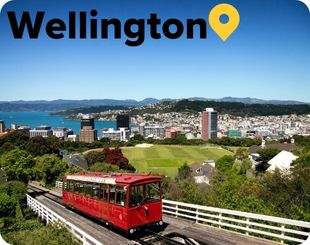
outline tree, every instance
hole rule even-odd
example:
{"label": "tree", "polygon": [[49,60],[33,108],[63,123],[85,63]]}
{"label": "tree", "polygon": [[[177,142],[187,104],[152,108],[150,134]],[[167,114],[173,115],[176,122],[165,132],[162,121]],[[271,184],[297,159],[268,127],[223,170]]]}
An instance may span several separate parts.
{"label": "tree", "polygon": [[112,172],[117,172],[121,169],[116,165],[112,165],[108,163],[100,163],[98,162],[94,164],[88,168],[89,171],[94,172],[103,172],[107,173]]}
{"label": "tree", "polygon": [[268,169],[269,165],[268,162],[280,152],[280,150],[276,148],[265,148],[257,151],[260,157],[260,162],[256,167],[256,171],[259,172],[264,172]]}
{"label": "tree", "polygon": [[14,131],[7,134],[3,137],[0,140],[0,146],[1,146],[6,143],[10,143],[14,145],[15,146],[23,148],[28,141],[29,140],[29,136],[24,132],[20,131]]}
{"label": "tree", "polygon": [[38,245],[56,245],[60,244],[65,245],[76,245],[80,244],[73,236],[65,227],[60,227],[56,224],[53,224],[33,230],[27,230],[9,233],[6,237],[8,242],[11,244],[27,245],[31,245],[35,244]]}
{"label": "tree", "polygon": [[216,161],[216,168],[219,170],[223,172],[227,172],[231,170],[232,170],[233,165],[235,161],[235,158],[234,157],[229,155],[226,155],[220,158]]}
{"label": "tree", "polygon": [[26,185],[22,182],[18,181],[11,181],[0,185],[0,193],[5,193],[9,195],[12,198],[20,202],[21,201],[25,198],[27,190],[27,189]]}
{"label": "tree", "polygon": [[67,167],[66,163],[61,160],[60,160],[58,156],[54,154],[50,155],[44,155],[40,157],[37,157],[35,161],[36,162],[35,166],[36,174],[37,179],[42,179],[43,182],[48,185],[53,184],[58,178],[58,177],[66,172]]}
{"label": "tree", "polygon": [[247,148],[238,148],[236,152],[234,157],[238,160],[243,161],[243,160],[248,158],[249,155],[248,150]]}
{"label": "tree", "polygon": [[179,168],[178,169],[178,173],[177,180],[191,179],[192,177],[192,170],[190,166],[186,163],[185,163]]}
{"label": "tree", "polygon": [[202,190],[203,187],[197,184],[193,181],[189,179],[183,179],[182,181],[178,182],[179,186],[178,186],[181,192],[181,195],[178,201],[195,204],[199,204],[199,205],[203,204],[204,200],[205,192],[203,191]]}
{"label": "tree", "polygon": [[88,152],[85,156],[86,161],[87,159],[88,166],[90,166],[96,163],[101,163],[105,162],[105,153],[101,151],[100,152],[98,151],[92,151]]}
{"label": "tree", "polygon": [[33,171],[32,169],[35,163],[34,162],[33,157],[27,152],[19,149],[15,149],[13,150],[8,152],[4,154],[0,157],[0,165],[3,169],[5,172],[8,181],[13,180],[17,180],[26,183],[31,179],[33,178]]}
{"label": "tree", "polygon": [[15,213],[15,208],[17,204],[17,200],[13,198],[12,198],[6,193],[0,193],[0,217],[11,216],[13,216]]}
{"label": "tree", "polygon": [[121,149],[118,147],[111,149],[107,147],[103,149],[106,158],[106,162],[111,164],[119,166],[120,169],[123,169],[129,171],[135,171],[135,168],[130,164],[129,163],[128,159],[123,155]]}
{"label": "tree", "polygon": [[48,143],[46,139],[40,136],[35,137],[31,138],[27,144],[25,149],[31,154],[34,156],[41,156],[45,154],[48,154],[52,153],[52,150]]}
{"label": "tree", "polygon": [[310,167],[310,152],[306,152],[308,153],[304,153],[300,155],[298,159],[297,159],[293,162],[293,166],[296,168],[303,168]]}

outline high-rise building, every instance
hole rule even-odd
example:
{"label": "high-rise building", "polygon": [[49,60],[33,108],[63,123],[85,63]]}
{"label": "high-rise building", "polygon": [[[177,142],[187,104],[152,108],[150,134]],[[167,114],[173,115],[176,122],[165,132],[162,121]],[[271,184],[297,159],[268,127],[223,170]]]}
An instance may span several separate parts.
{"label": "high-rise building", "polygon": [[129,115],[125,114],[121,115],[117,115],[117,130],[119,130],[121,128],[125,128],[130,129],[130,119]]}
{"label": "high-rise building", "polygon": [[208,140],[212,138],[216,138],[217,137],[218,121],[218,113],[216,110],[215,112],[213,108],[206,108],[206,110],[201,113],[201,127],[202,139],[204,140]]}
{"label": "high-rise building", "polygon": [[97,140],[97,130],[95,129],[81,129],[79,139],[80,142],[91,143],[92,143]]}
{"label": "high-rise building", "polygon": [[79,139],[80,142],[91,143],[92,143],[97,140],[97,131],[95,128],[94,118],[85,118],[81,120],[81,127]]}
{"label": "high-rise building", "polygon": [[84,118],[82,119],[81,120],[81,129],[94,129],[95,127],[95,125],[94,118]]}
{"label": "high-rise building", "polygon": [[5,125],[3,120],[0,120],[0,133],[4,133],[5,129]]}

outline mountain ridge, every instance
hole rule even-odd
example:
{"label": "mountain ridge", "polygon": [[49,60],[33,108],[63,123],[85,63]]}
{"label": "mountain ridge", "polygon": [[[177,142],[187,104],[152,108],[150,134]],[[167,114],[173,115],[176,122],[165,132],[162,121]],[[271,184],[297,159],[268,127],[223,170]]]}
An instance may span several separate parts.
{"label": "mountain ridge", "polygon": [[[49,100],[39,100],[27,101],[23,100],[13,101],[0,101],[0,111],[5,112],[9,112],[14,111],[18,112],[43,111],[52,111],[50,112],[69,110],[67,109],[81,108],[93,106],[124,106],[131,107],[142,106],[150,104],[156,104],[163,101],[179,101],[184,99],[168,99],[170,98],[160,100],[155,98],[146,98],[140,101],[132,99],[121,100],[113,99],[94,99],[74,100],[70,100],[60,99],[48,101]],[[254,98],[247,97],[243,98],[231,97],[224,97],[219,99],[215,99],[199,97],[188,98],[188,100],[216,101],[219,102],[237,102],[245,104],[264,104],[283,105],[287,105],[310,104],[308,103],[291,100],[266,100]]]}

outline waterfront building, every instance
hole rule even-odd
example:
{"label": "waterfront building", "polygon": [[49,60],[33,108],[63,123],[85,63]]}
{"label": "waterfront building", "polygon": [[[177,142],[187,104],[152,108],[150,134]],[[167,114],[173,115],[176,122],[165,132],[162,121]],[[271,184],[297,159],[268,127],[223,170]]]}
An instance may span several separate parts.
{"label": "waterfront building", "polygon": [[29,131],[30,135],[30,138],[40,136],[45,138],[53,135],[53,131],[52,131],[51,127],[47,126],[39,126],[41,127],[36,127],[36,128]]}
{"label": "waterfront building", "polygon": [[117,125],[116,129],[119,130],[121,128],[125,128],[130,129],[130,119],[129,115],[125,114],[121,114],[123,115],[117,115],[116,119],[117,121]]}
{"label": "waterfront building", "polygon": [[85,118],[81,119],[81,127],[79,139],[80,142],[91,143],[92,143],[97,140],[97,131],[95,128],[94,118],[87,117],[89,118]]}
{"label": "waterfront building", "polygon": [[218,123],[218,112],[216,111],[212,108],[206,108],[206,110],[201,113],[201,129],[202,139],[204,140],[208,140],[212,138],[216,138],[217,137]]}
{"label": "waterfront building", "polygon": [[68,135],[67,139],[66,137],[65,140],[65,141],[76,142],[80,141],[79,140],[79,136],[77,135],[75,135],[71,134],[73,135]]}
{"label": "waterfront building", "polygon": [[5,129],[5,124],[3,120],[0,120],[0,133],[4,133]]}
{"label": "waterfront building", "polygon": [[88,117],[90,118],[85,118],[81,119],[81,129],[91,129],[89,130],[95,129],[95,125],[94,118],[92,118]]}
{"label": "waterfront building", "polygon": [[73,135],[73,130],[71,129],[66,128],[62,127],[54,127],[53,129],[52,127],[53,135],[58,138],[63,139],[67,138],[69,135]]}
{"label": "waterfront building", "polygon": [[97,140],[97,130],[95,129],[81,129],[79,139],[80,142],[91,143],[92,143]]}
{"label": "waterfront building", "polygon": [[103,129],[102,134],[102,138],[109,138],[110,140],[117,141],[127,141],[129,138],[130,134],[130,130],[129,130],[126,128],[119,128],[119,130],[115,130],[111,128],[109,129]]}

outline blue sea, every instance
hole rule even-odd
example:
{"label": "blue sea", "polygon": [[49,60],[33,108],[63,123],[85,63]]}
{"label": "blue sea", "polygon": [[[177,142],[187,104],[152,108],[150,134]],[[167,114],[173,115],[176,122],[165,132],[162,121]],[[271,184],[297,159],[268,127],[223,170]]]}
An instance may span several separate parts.
{"label": "blue sea", "polygon": [[[80,128],[80,120],[66,120],[61,116],[53,116],[49,115],[49,112],[0,112],[0,120],[4,120],[6,128],[10,128],[11,124],[22,125],[26,125],[32,128],[43,125],[54,127],[62,127],[71,128],[75,134],[79,134]],[[116,121],[96,121],[95,126],[98,131],[98,136],[101,137],[103,128],[116,128]]]}

